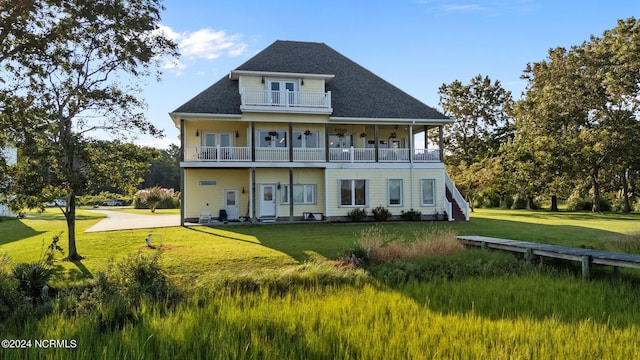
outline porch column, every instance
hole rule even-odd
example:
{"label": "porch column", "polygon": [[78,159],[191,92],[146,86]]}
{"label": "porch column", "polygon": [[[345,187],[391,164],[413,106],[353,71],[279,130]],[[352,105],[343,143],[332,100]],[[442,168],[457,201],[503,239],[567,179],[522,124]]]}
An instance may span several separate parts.
{"label": "porch column", "polygon": [[412,163],[413,163],[414,157],[414,152],[415,154],[414,147],[414,141],[413,128],[411,124],[409,126],[409,147],[410,151],[409,156],[409,162]]}
{"label": "porch column", "polygon": [[423,125],[424,137],[424,148],[426,152],[428,148],[428,129],[427,125]]}
{"label": "porch column", "polygon": [[293,162],[293,127],[291,122],[289,122],[288,125],[289,139],[288,143],[289,153],[289,161],[292,162]]}
{"label": "porch column", "polygon": [[324,126],[325,142],[325,161],[328,162],[330,161],[329,139],[329,124],[327,123],[326,122]]}
{"label": "porch column", "polygon": [[377,124],[375,125],[374,126],[374,140],[375,138],[374,151],[375,153],[374,158],[375,162],[379,162],[379,146],[378,131],[379,129]]}
{"label": "porch column", "polygon": [[250,175],[249,198],[249,213],[251,218],[251,222],[254,223],[256,222],[256,214],[255,203],[256,199],[255,182],[255,168],[253,167],[251,168],[250,169]]}
{"label": "porch column", "polygon": [[250,127],[251,135],[250,137],[251,141],[250,148],[251,146],[251,161],[254,162],[256,161],[255,156],[256,152],[255,141],[256,136],[255,135],[255,122],[253,121],[250,122]]}
{"label": "porch column", "polygon": [[[181,205],[180,214],[180,225],[184,227],[185,219],[185,188],[186,188],[185,184],[185,180],[184,167],[180,165],[180,187],[181,185],[180,194],[180,201]],[[184,162],[185,140],[185,130],[184,119],[180,119],[180,163]]]}
{"label": "porch column", "polygon": [[439,131],[439,156],[440,162],[444,162],[444,136],[443,125],[439,125],[438,127]]}
{"label": "porch column", "polygon": [[289,195],[288,193],[289,200],[290,220],[290,222],[294,222],[294,208],[293,193],[294,195],[293,186],[293,167],[289,167]]}

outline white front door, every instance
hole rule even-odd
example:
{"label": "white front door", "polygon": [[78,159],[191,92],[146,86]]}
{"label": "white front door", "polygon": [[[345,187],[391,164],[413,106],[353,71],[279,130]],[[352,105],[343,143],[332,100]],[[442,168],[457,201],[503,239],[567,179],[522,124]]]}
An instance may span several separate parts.
{"label": "white front door", "polygon": [[271,217],[276,216],[276,184],[260,184],[260,198],[259,202],[260,206],[260,217],[264,217],[268,216]]}
{"label": "white front door", "polygon": [[238,190],[228,190],[227,188],[224,192],[225,205],[224,208],[226,210],[227,214],[229,220],[235,220],[239,219],[238,196]]}

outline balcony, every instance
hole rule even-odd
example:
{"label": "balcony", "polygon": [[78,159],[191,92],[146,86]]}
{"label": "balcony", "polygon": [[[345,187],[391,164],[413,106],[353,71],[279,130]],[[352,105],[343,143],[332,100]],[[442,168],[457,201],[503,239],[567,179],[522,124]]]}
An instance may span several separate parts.
{"label": "balcony", "polygon": [[331,92],[290,91],[286,90],[277,91],[267,90],[241,89],[241,104],[240,109],[243,111],[278,112],[311,113],[316,114],[332,114],[331,101]]}
{"label": "balcony", "polygon": [[[378,149],[377,160],[374,148],[361,148],[351,147],[349,148],[329,148],[329,162],[368,163],[372,162],[397,163],[407,163],[411,161],[418,163],[431,162],[440,162],[440,150],[415,149],[411,159],[412,150],[407,148],[393,149]],[[185,149],[185,161],[228,162],[251,162],[251,147],[243,147],[199,146]],[[289,162],[289,148],[259,148],[255,148],[255,162]],[[293,162],[326,162],[326,148],[293,148]]]}

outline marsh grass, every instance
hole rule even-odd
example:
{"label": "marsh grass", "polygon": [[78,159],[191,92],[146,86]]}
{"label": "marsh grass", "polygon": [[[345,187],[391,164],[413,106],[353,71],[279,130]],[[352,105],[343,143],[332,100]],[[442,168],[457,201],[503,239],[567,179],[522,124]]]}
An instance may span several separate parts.
{"label": "marsh grass", "polygon": [[379,226],[372,226],[361,231],[359,235],[359,239],[356,243],[355,248],[358,253],[365,256],[367,261],[373,263],[378,263],[387,262],[395,260],[411,260],[424,257],[445,255],[454,253],[463,250],[463,247],[457,239],[455,232],[447,229],[439,228],[414,232],[413,238],[407,239],[394,231],[390,232]]}
{"label": "marsh grass", "polygon": [[606,249],[610,251],[623,252],[625,253],[640,254],[640,232],[634,232],[629,234],[623,234],[616,236],[611,237],[606,243]]}

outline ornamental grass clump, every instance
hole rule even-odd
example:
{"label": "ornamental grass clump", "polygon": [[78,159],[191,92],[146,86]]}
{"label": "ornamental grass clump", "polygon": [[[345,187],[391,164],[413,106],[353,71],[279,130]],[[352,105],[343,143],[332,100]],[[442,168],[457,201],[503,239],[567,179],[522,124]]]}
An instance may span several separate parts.
{"label": "ornamental grass clump", "polygon": [[359,236],[359,239],[353,248],[349,251],[348,255],[352,263],[359,264],[379,263],[397,260],[411,260],[424,257],[446,255],[454,253],[463,249],[463,247],[457,239],[454,232],[447,230],[434,229],[434,230],[415,233],[413,239],[407,240],[395,233],[384,232],[381,227],[374,226],[362,230]]}

